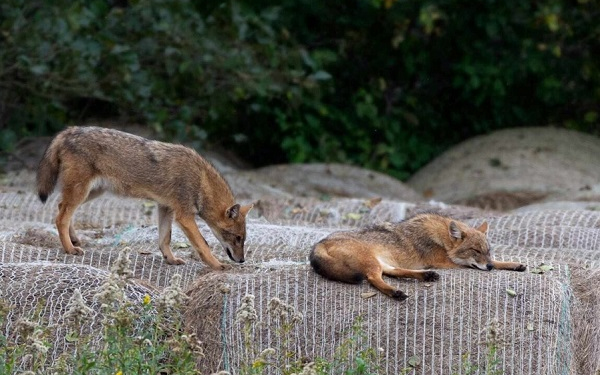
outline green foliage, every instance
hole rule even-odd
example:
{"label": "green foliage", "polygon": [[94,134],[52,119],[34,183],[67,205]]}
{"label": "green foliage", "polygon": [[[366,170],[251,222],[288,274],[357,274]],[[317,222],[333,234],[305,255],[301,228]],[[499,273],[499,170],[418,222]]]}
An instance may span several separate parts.
{"label": "green foliage", "polygon": [[114,269],[96,297],[101,302],[103,317],[100,327],[93,327],[96,331],[91,331],[89,322],[85,322],[92,310],[85,303],[79,290],[76,290],[63,317],[68,331],[65,340],[70,346],[51,364],[47,355],[51,345],[47,342],[53,328],[45,324],[39,311],[32,320],[20,318],[8,331],[8,336],[4,336],[6,328],[3,324],[10,309],[0,297],[0,374],[24,373],[39,374],[95,374],[99,375],[130,374],[197,374],[196,361],[202,354],[199,342],[193,334],[186,333],[182,326],[181,303],[186,296],[179,287],[180,275],[174,275],[169,285],[154,302],[147,294],[142,301],[130,301],[125,295],[126,280],[132,276],[126,267],[130,264],[123,262],[125,256],[121,255],[117,261],[126,266]]}
{"label": "green foliage", "polygon": [[152,125],[166,136],[179,139],[190,135],[202,139],[208,129],[225,126],[239,120],[236,115],[237,105],[250,97],[267,98],[283,95],[287,90],[298,93],[312,78],[304,75],[299,51],[287,47],[286,37],[269,26],[269,21],[278,16],[277,8],[270,8],[258,14],[246,11],[237,3],[224,4],[207,16],[202,16],[189,0],[145,0],[131,1],[122,8],[104,0],[68,0],[33,2],[22,0],[6,0],[0,6],[0,100],[3,104],[0,116],[0,127],[8,127],[9,133],[1,138],[0,148],[8,148],[16,136],[52,132],[67,124],[89,116],[104,117],[123,116]]}
{"label": "green foliage", "polygon": [[124,117],[151,125],[168,138],[220,142],[256,165],[284,162],[335,161],[358,164],[405,178],[447,147],[471,136],[507,127],[553,125],[600,134],[600,78],[598,0],[518,2],[481,1],[474,5],[460,0],[419,2],[388,0],[358,0],[343,3],[302,0],[263,0],[234,2],[174,0],[145,0],[110,2],[104,0],[44,1],[6,0],[0,6],[0,129],[0,149],[7,149],[23,135],[53,132],[66,124],[90,117]]}

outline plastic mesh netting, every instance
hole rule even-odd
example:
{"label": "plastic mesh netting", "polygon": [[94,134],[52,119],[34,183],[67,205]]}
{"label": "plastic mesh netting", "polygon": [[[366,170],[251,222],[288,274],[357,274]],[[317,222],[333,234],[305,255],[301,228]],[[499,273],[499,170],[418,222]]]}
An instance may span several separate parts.
{"label": "plastic mesh netting", "polygon": [[[154,293],[167,285],[174,272],[182,275],[182,283],[192,297],[187,310],[187,321],[206,345],[207,356],[201,363],[203,373],[228,367],[235,374],[242,359],[240,324],[235,323],[235,312],[245,294],[254,294],[259,320],[268,321],[267,304],[273,296],[291,304],[305,316],[293,333],[293,348],[298,355],[311,359],[331,356],[334,347],[343,342],[356,319],[361,316],[367,346],[383,349],[380,361],[385,374],[398,374],[406,367],[410,356],[420,357],[416,373],[427,374],[465,373],[460,364],[466,354],[474,364],[482,364],[485,358],[486,327],[496,320],[502,332],[502,344],[499,351],[503,374],[590,374],[600,367],[599,317],[595,308],[600,294],[580,286],[590,285],[589,274],[600,267],[600,211],[537,211],[501,216],[437,205],[430,208],[464,216],[471,225],[486,220],[490,223],[489,236],[496,259],[526,262],[530,268],[546,263],[555,268],[543,274],[463,270],[441,271],[441,281],[426,284],[407,280],[392,280],[411,297],[405,302],[397,302],[380,294],[364,299],[360,294],[375,291],[369,284],[348,285],[327,281],[314,274],[306,262],[312,245],[335,230],[359,227],[381,221],[398,221],[418,209],[427,209],[427,205],[375,199],[262,198],[250,215],[246,242],[247,262],[225,273],[213,273],[202,263],[192,258],[187,237],[174,225],[172,244],[175,254],[187,260],[183,266],[166,265],[158,249],[157,212],[152,203],[106,195],[81,206],[75,214],[74,223],[83,242],[84,256],[64,255],[53,223],[59,198],[56,194],[43,206],[34,194],[14,187],[0,187],[0,279],[4,297],[14,308],[9,318],[11,322],[31,310],[33,305],[41,305],[45,315],[55,324],[75,288],[79,287],[88,303],[123,247],[131,247],[131,266],[139,283],[129,285],[132,298]],[[262,349],[280,344],[273,330],[260,328],[254,338],[255,347]],[[224,252],[205,224],[199,220],[199,227],[217,257],[226,261]],[[53,349],[54,359],[67,345],[60,327]],[[222,294],[223,283],[229,284],[229,293]],[[507,289],[515,291],[516,297],[509,296]]]}
{"label": "plastic mesh netting", "polygon": [[[552,275],[541,277],[531,274],[489,273],[469,271],[442,271],[440,281],[431,284],[412,281],[394,281],[410,296],[406,303],[399,303],[379,293],[372,298],[362,299],[361,293],[373,291],[368,285],[355,286],[327,281],[317,276],[307,267],[238,275],[225,274],[211,275],[196,284],[191,291],[192,301],[187,323],[197,328],[197,334],[206,341],[208,354],[201,365],[211,370],[240,368],[246,350],[242,325],[235,322],[235,313],[246,293],[254,295],[260,329],[255,330],[253,344],[260,350],[280,347],[283,340],[268,310],[268,301],[275,297],[290,302],[305,318],[288,335],[295,353],[310,360],[333,357],[333,348],[338,347],[349,335],[348,330],[360,316],[366,337],[365,346],[383,349],[381,363],[385,374],[396,374],[409,367],[408,360],[412,355],[421,358],[417,374],[441,374],[460,373],[462,359],[467,355],[473,363],[482,366],[486,356],[486,330],[493,320],[497,320],[500,328],[499,341],[500,366],[505,374],[567,374],[573,362],[571,348],[573,336],[570,313],[571,291],[569,284],[569,266],[557,268]],[[193,313],[197,308],[210,311],[206,316]],[[516,290],[516,298],[507,294],[506,289]],[[222,294],[223,284],[228,285],[229,293]],[[222,325],[225,336],[214,327]]]}

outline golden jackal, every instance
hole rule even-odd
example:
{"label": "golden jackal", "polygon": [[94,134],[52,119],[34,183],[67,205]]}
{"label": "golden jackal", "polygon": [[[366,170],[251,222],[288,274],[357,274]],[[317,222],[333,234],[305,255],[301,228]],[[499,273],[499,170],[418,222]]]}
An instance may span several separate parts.
{"label": "golden jackal", "polygon": [[158,203],[159,235],[159,247],[168,264],[184,264],[183,260],[174,256],[170,248],[172,220],[176,220],[204,262],[214,269],[220,270],[226,268],[212,254],[195,221],[195,215],[199,215],[208,225],[231,259],[240,263],[244,262],[244,246],[246,231],[246,215],[253,205],[241,206],[235,203],[230,187],[219,172],[207,161],[191,149],[183,146],[150,140],[120,131],[97,127],[70,127],[59,133],[52,141],[40,162],[37,174],[37,190],[41,201],[45,202],[59,181],[62,186],[62,199],[60,203],[56,223],[61,243],[66,253],[76,255],[83,254],[79,240],[70,221],[77,207],[107,191],[124,196],[154,200]]}
{"label": "golden jackal", "polygon": [[407,298],[406,294],[383,281],[382,275],[403,278],[413,278],[424,281],[434,281],[439,279],[439,275],[432,271],[424,270],[430,268],[457,268],[468,267],[488,271],[494,269],[520,271],[524,271],[526,266],[518,263],[493,261],[491,257],[490,248],[486,235],[488,226],[486,221],[476,229],[463,223],[444,216],[429,213],[417,215],[407,220],[397,223],[386,223],[355,231],[345,231],[333,233],[315,245],[310,254],[310,263],[317,273],[328,279],[350,283],[359,283],[366,279],[376,288],[390,297],[402,300]]}

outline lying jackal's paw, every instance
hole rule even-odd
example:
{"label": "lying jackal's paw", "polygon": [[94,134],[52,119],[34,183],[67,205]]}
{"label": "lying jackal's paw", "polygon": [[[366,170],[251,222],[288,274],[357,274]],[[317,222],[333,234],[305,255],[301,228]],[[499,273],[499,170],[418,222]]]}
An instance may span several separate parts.
{"label": "lying jackal's paw", "polygon": [[435,281],[439,280],[440,277],[439,274],[433,271],[427,271],[423,273],[423,281]]}
{"label": "lying jackal's paw", "polygon": [[515,271],[522,272],[526,270],[527,266],[522,264],[519,264],[518,266],[514,268]]}
{"label": "lying jackal's paw", "polygon": [[391,297],[398,300],[398,301],[402,301],[408,298],[408,295],[403,292],[399,290],[396,290],[392,292]]}

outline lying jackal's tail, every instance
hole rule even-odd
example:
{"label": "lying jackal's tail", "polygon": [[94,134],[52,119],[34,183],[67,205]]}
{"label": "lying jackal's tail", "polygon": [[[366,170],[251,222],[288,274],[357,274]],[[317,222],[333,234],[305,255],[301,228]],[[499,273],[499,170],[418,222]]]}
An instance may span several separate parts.
{"label": "lying jackal's tail", "polygon": [[316,273],[328,279],[338,281],[355,284],[362,282],[365,278],[364,273],[354,264],[351,266],[344,264],[342,259],[338,259],[331,256],[328,251],[328,245],[322,241],[313,246],[309,257],[310,263]]}
{"label": "lying jackal's tail", "polygon": [[59,172],[59,161],[57,149],[54,141],[48,147],[44,154],[44,155],[39,164],[36,177],[37,181],[37,185],[38,195],[41,201],[45,203],[48,197],[53,191],[57,183]]}

